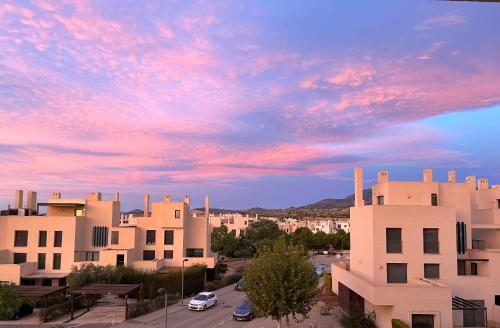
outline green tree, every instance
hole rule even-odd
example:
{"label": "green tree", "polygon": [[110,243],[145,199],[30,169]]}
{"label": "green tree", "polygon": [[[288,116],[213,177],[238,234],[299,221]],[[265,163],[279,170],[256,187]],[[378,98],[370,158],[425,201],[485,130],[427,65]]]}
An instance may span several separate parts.
{"label": "green tree", "polygon": [[255,221],[251,223],[246,232],[246,239],[253,244],[257,241],[265,239],[276,240],[280,237],[281,234],[278,225],[274,222],[270,220],[258,220],[260,221]]}
{"label": "green tree", "polygon": [[238,248],[238,241],[236,237],[236,233],[233,231],[230,233],[225,225],[220,225],[222,227],[214,228],[211,237],[211,243],[212,245],[211,250],[220,254],[222,254],[230,258]]}
{"label": "green tree", "polygon": [[338,230],[337,232],[328,236],[329,244],[331,244],[333,248],[346,250],[350,249],[350,234],[342,230]]}
{"label": "green tree", "polygon": [[328,234],[322,231],[319,231],[314,234],[313,243],[313,248],[316,249],[324,249],[328,248],[329,241],[328,238]]}
{"label": "green tree", "polygon": [[297,229],[296,229],[292,236],[292,241],[294,245],[302,245],[304,249],[308,250],[312,248],[313,246],[314,235],[312,231],[309,228],[305,227],[301,227]]}
{"label": "green tree", "polygon": [[306,258],[302,247],[289,245],[283,236],[273,244],[273,248],[267,248],[251,261],[244,274],[245,283],[244,287],[248,298],[252,304],[257,315],[264,317],[270,317],[277,322],[277,328],[281,327],[281,321],[284,316],[288,322],[290,315],[297,321],[301,321],[296,315],[306,318],[314,302],[314,298],[318,288],[318,278],[314,271],[311,263]]}
{"label": "green tree", "polygon": [[18,298],[16,294],[14,285],[0,285],[0,320],[9,320],[19,309],[22,303],[22,301]]}

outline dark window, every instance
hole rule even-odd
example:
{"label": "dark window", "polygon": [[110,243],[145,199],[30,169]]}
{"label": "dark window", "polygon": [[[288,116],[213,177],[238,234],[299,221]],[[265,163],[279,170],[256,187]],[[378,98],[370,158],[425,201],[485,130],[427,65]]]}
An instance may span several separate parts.
{"label": "dark window", "polygon": [[456,225],[456,229],[457,249],[457,253],[460,254],[465,254],[465,253],[467,249],[467,228],[465,223],[463,222],[457,222]]}
{"label": "dark window", "polygon": [[500,295],[495,295],[495,305],[500,306]]}
{"label": "dark window", "polygon": [[45,253],[38,253],[38,264],[37,268],[40,270],[44,270],[45,269],[46,255]]}
{"label": "dark window", "polygon": [[462,260],[457,260],[457,273],[459,276],[464,275],[466,275],[466,261]]}
{"label": "dark window", "polygon": [[109,231],[108,227],[104,226],[95,226],[93,227],[92,240],[92,246],[97,247],[104,247],[108,245],[108,231]]}
{"label": "dark window", "polygon": [[473,262],[470,263],[471,275],[478,275],[478,270],[477,263]]}
{"label": "dark window", "polygon": [[186,251],[186,256],[189,257],[203,257],[203,249],[201,248],[187,248]]}
{"label": "dark window", "polygon": [[175,218],[180,218],[180,210],[175,210]]}
{"label": "dark window", "polygon": [[147,230],[146,233],[146,244],[149,245],[154,245],[156,242],[156,231],[154,230]]}
{"label": "dark window", "polygon": [[384,205],[384,197],[382,194],[381,196],[377,196],[377,204],[380,205]]}
{"label": "dark window", "polygon": [[100,253],[97,251],[94,252],[90,251],[88,252],[86,252],[85,255],[86,261],[99,261]]}
{"label": "dark window", "polygon": [[174,243],[174,231],[172,230],[165,230],[164,233],[164,244],[167,245],[173,245]]}
{"label": "dark window", "polygon": [[412,314],[412,328],[434,328],[434,316],[432,315],[416,314]]}
{"label": "dark window", "polygon": [[428,253],[435,254],[439,253],[439,244],[438,233],[438,229],[432,228],[424,228],[423,231],[424,253]]}
{"label": "dark window", "polygon": [[54,234],[54,247],[62,247],[62,236],[63,232],[61,231],[55,231]]}
{"label": "dark window", "polygon": [[425,278],[434,279],[438,279],[439,277],[439,264],[424,264],[424,276]]}
{"label": "dark window", "polygon": [[27,254],[25,253],[14,253],[13,256],[13,263],[16,264],[25,263],[27,259]]}
{"label": "dark window", "polygon": [[112,231],[111,238],[111,244],[114,245],[118,245],[119,243],[119,231]]}
{"label": "dark window", "polygon": [[47,241],[47,231],[39,231],[39,235],[38,246],[41,247],[46,247]]}
{"label": "dark window", "polygon": [[116,257],[116,266],[123,266],[124,264],[124,254],[117,254]]}
{"label": "dark window", "polygon": [[26,230],[17,230],[15,231],[14,246],[17,247],[25,247],[27,246],[28,238],[28,231]]}
{"label": "dark window", "polygon": [[60,270],[61,268],[61,253],[54,253],[53,256],[53,269],[56,270]]}
{"label": "dark window", "polygon": [[401,253],[402,251],[402,244],[401,240],[402,230],[401,228],[386,228],[386,252],[389,253]]}
{"label": "dark window", "polygon": [[500,209],[500,199],[497,199],[497,208]]}
{"label": "dark window", "polygon": [[155,258],[155,251],[153,250],[144,250],[143,253],[143,260],[154,260]]}
{"label": "dark window", "polygon": [[407,264],[405,263],[388,263],[387,266],[387,283],[407,283]]}
{"label": "dark window", "polygon": [[173,259],[173,250],[164,250],[164,259]]}
{"label": "dark window", "polygon": [[432,193],[431,196],[431,205],[434,206],[438,206],[438,195],[434,193]]}
{"label": "dark window", "polygon": [[244,229],[240,229],[240,238],[244,237],[245,235],[245,230]]}

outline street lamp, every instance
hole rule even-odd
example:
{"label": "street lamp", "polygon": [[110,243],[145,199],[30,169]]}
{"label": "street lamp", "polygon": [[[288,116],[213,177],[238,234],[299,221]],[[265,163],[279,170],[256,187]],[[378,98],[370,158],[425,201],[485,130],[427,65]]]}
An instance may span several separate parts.
{"label": "street lamp", "polygon": [[157,291],[157,294],[160,295],[164,295],[165,299],[165,328],[167,328],[167,311],[168,301],[167,290],[163,288],[159,288]]}
{"label": "street lamp", "polygon": [[182,264],[182,270],[181,287],[181,307],[183,307],[184,291],[184,263],[188,261],[188,259],[183,259]]}

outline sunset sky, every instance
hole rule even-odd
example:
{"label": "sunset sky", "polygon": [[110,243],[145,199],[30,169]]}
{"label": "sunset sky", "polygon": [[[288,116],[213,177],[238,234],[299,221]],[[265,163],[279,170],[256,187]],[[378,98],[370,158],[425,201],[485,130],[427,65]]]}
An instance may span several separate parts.
{"label": "sunset sky", "polygon": [[231,208],[298,206],[325,198],[342,197],[353,192],[352,167],[364,166],[367,188],[379,169],[389,169],[391,179],[420,179],[423,167],[435,168],[435,179],[444,180],[448,169],[456,169],[459,181],[472,174],[500,185],[500,4],[435,1],[178,1],[0,1],[0,207],[13,203],[14,189],[37,190],[41,202],[54,190],[66,196],[83,196],[92,191],[101,191],[107,199],[117,190],[122,194],[123,210],[142,206],[142,195],[148,191],[155,200],[168,193],[178,198],[191,193],[194,205],[201,205],[203,194],[210,194],[213,206]]}

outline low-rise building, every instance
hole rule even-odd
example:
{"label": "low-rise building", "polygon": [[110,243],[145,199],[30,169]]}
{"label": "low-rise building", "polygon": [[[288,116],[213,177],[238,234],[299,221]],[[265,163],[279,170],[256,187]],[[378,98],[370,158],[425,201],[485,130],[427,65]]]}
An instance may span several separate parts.
{"label": "low-rise building", "polygon": [[190,197],[186,196],[183,201],[173,201],[170,196],[165,196],[163,201],[151,203],[149,195],[144,196],[144,211],[142,216],[122,216],[120,212],[120,198],[117,192],[112,200],[103,200],[100,192],[91,193],[88,197],[76,199],[62,198],[61,193],[55,192],[46,203],[36,203],[36,192],[28,192],[27,206],[23,206],[23,191],[16,191],[16,208],[2,211],[0,217],[0,281],[18,284],[53,285],[64,285],[66,277],[72,267],[87,263],[102,265],[132,266],[136,268],[156,271],[166,267],[181,267],[184,259],[188,260],[186,265],[205,264],[209,268],[214,268],[216,257],[211,251],[208,219],[209,211],[209,198],[205,198],[205,216],[193,218],[189,213]]}
{"label": "low-rise building", "polygon": [[345,309],[354,306],[367,312],[374,312],[378,327],[391,327],[391,319],[399,319],[414,327],[486,327],[487,323],[500,322],[500,185],[489,186],[488,180],[468,176],[465,182],[457,182],[454,170],[449,172],[447,182],[433,182],[431,169],[424,170],[422,181],[390,181],[388,171],[378,172],[378,182],[373,187],[373,205],[365,205],[363,198],[363,175],[361,167],[355,170],[355,205],[350,210],[351,239],[350,261],[332,265],[333,290],[339,297],[339,302]]}
{"label": "low-rise building", "polygon": [[249,227],[252,222],[257,221],[257,216],[253,217],[248,214],[234,213],[219,213],[217,214],[210,214],[209,219],[211,229],[211,233],[215,227],[217,228],[223,225],[226,226],[229,232],[234,232],[238,238],[245,236],[246,229]]}

